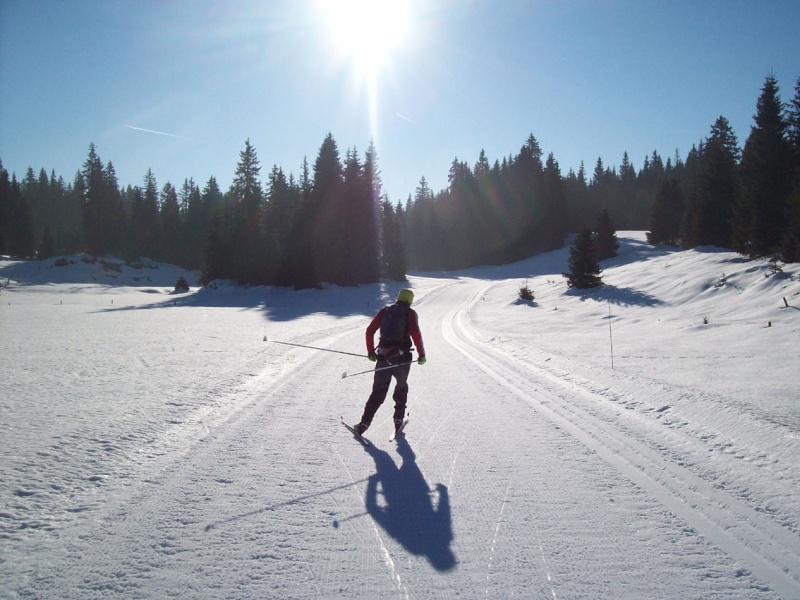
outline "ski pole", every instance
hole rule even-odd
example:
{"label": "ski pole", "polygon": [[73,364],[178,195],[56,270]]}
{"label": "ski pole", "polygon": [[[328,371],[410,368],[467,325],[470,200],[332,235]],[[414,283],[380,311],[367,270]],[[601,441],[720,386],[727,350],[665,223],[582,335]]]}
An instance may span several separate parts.
{"label": "ski pole", "polygon": [[263,340],[272,343],[286,345],[318,350],[342,354],[361,357],[364,358],[365,354],[359,354],[331,349],[318,347],[287,342],[277,341],[267,339],[266,335]]}
{"label": "ski pole", "polygon": [[417,360],[410,361],[410,363],[401,363],[384,367],[376,368],[356,373],[349,374],[346,372],[342,372],[342,379],[355,376],[384,370],[391,369],[401,366],[403,364],[410,364],[419,361]]}

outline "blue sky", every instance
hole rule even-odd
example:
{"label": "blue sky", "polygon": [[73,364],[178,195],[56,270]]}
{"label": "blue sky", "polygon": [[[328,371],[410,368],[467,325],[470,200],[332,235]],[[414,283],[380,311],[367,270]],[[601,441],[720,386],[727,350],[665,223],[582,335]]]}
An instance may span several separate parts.
{"label": "blue sky", "polygon": [[[800,1],[502,0],[408,0],[401,15],[345,31],[343,43],[335,20],[318,0],[151,1],[147,0],[0,0],[0,161],[21,180],[27,167],[51,169],[71,182],[94,142],[103,161],[112,161],[121,184],[140,185],[151,167],[160,187],[169,180],[178,188],[189,177],[202,187],[212,174],[226,190],[248,137],[261,161],[263,181],[274,163],[298,176],[305,155],[312,165],[325,135],[331,131],[342,155],[355,146],[362,156],[371,139],[375,139],[384,189],[392,201],[405,200],[424,175],[435,192],[446,187],[448,168],[454,158],[474,164],[483,148],[491,162],[516,153],[533,132],[545,153],[553,152],[564,174],[583,163],[590,174],[599,155],[607,166],[619,165],[626,150],[637,171],[655,149],[666,159],[678,150],[682,158],[708,131],[719,115],[727,117],[743,146],[766,75],[776,74],[784,101],[791,99],[800,70]],[[361,50],[371,44],[390,42],[378,64],[368,68]]]}

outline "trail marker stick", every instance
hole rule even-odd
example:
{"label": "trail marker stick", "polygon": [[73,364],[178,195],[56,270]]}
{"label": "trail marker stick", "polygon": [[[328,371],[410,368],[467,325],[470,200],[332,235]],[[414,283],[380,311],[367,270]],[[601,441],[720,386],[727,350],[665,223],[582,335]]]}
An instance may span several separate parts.
{"label": "trail marker stick", "polygon": [[612,371],[614,368],[614,363],[613,344],[612,329],[611,320],[612,316],[611,315],[611,308],[610,301],[608,301],[608,310],[609,318],[608,316],[609,330],[610,345],[611,359],[611,365]]}

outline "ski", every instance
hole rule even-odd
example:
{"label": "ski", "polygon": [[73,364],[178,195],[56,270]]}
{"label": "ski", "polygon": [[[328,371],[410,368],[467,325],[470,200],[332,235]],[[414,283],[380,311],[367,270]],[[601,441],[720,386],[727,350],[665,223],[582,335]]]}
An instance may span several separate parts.
{"label": "ski", "polygon": [[397,436],[403,432],[405,427],[408,423],[409,421],[409,417],[406,417],[398,429],[393,432],[389,439],[390,442],[394,441],[397,437]]}
{"label": "ski", "polygon": [[353,435],[363,446],[368,447],[372,445],[370,441],[366,438],[358,433],[353,427],[344,421],[343,417],[340,417],[340,421],[342,425],[348,429]]}

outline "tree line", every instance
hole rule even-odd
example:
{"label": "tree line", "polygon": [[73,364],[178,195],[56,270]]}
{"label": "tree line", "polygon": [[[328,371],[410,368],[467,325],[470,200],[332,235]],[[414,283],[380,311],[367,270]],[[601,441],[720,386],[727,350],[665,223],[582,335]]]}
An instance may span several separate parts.
{"label": "tree line", "polygon": [[103,163],[93,143],[83,165],[70,184],[43,169],[37,175],[30,167],[21,182],[0,166],[0,253],[29,258],[84,251],[97,256],[111,254],[133,261],[142,257],[202,270],[204,283],[221,277],[242,283],[314,287],[326,282],[342,285],[375,282],[381,277],[403,280],[408,269],[439,270],[509,262],[562,246],[567,233],[613,225],[621,229],[647,230],[650,243],[688,246],[713,245],[732,248],[746,256],[776,256],[793,263],[800,253],[800,79],[790,103],[781,102],[777,79],[770,74],[761,91],[752,128],[742,150],[726,118],[719,116],[708,136],[693,147],[684,161],[677,152],[665,160],[654,150],[638,172],[625,152],[618,167],[607,167],[599,157],[590,175],[583,166],[564,175],[552,152],[546,156],[532,133],[518,152],[491,163],[483,150],[473,165],[455,158],[449,168],[447,189],[434,193],[423,176],[412,196],[392,203],[382,189],[376,149],[371,143],[363,157],[352,147],[342,158],[332,134],[326,135],[312,166],[304,158],[298,178],[275,164],[263,182],[257,152],[247,139],[229,190],[223,192],[212,175],[202,189],[190,178],[178,189],[168,182],[159,189],[154,174],[148,170],[141,186],[120,187],[112,162]]}
{"label": "tree line", "polygon": [[800,78],[796,85],[794,98],[786,106],[780,99],[778,81],[771,74],[766,79],[757,103],[754,123],[743,148],[739,147],[738,140],[725,117],[720,116],[712,126],[709,135],[690,153],[682,177],[665,177],[659,185],[652,207],[648,241],[655,244],[679,244],[685,247],[709,245],[731,248],[748,257],[776,257],[788,262],[800,261]]}
{"label": "tree line", "polygon": [[312,169],[304,159],[299,180],[275,165],[262,185],[260,164],[254,147],[246,140],[230,189],[223,193],[213,175],[202,189],[190,178],[177,190],[169,181],[159,190],[154,174],[149,169],[142,185],[120,188],[112,162],[103,163],[93,143],[82,167],[70,185],[41,169],[38,178],[30,167],[21,183],[0,167],[0,252],[31,259],[83,251],[95,256],[116,255],[132,263],[144,258],[202,270],[203,283],[216,279],[232,279],[242,284],[314,287],[326,282],[342,285],[376,282],[381,275],[402,279],[406,270],[397,222],[392,205],[382,198],[375,147],[371,144],[362,161],[357,149],[348,150],[342,161],[333,135],[327,134]]}

